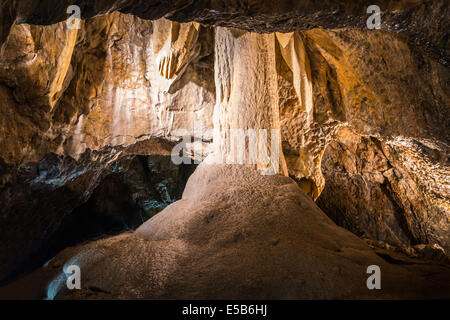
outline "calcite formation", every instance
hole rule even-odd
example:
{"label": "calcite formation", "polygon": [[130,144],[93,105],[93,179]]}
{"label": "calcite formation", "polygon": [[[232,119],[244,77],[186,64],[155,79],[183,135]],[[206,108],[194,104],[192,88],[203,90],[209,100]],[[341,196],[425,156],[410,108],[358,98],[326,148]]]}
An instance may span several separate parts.
{"label": "calcite formation", "polygon": [[[39,277],[48,278],[49,285],[33,291],[31,296],[52,299],[286,299],[341,299],[352,298],[367,299],[410,298],[414,299],[427,297],[448,298],[450,274],[445,266],[414,264],[405,259],[402,266],[390,264],[372,250],[360,239],[346,230],[335,225],[290,178],[280,175],[262,175],[252,167],[237,165],[210,165],[202,163],[189,179],[182,198],[142,225],[133,233],[128,233],[65,250],[46,266],[32,274],[27,283]],[[66,278],[61,269],[74,263],[83,269],[83,288],[79,290],[68,290],[65,285]],[[383,269],[383,290],[366,290],[367,266],[375,264]]]}
{"label": "calcite formation", "polygon": [[[380,29],[367,29],[367,4],[363,1],[184,1],[139,1],[135,0],[69,1],[81,9],[80,29],[71,29],[66,22],[68,1],[5,0],[0,11],[0,200],[0,233],[2,237],[0,281],[38,266],[47,255],[92,236],[92,232],[55,247],[61,235],[84,219],[98,233],[110,231],[96,228],[104,221],[126,221],[131,230],[174,201],[194,167],[186,164],[207,158],[191,179],[184,197],[144,224],[137,232],[70,249],[57,258],[54,267],[88,253],[83,265],[94,273],[90,285],[104,289],[108,297],[174,298],[182,287],[187,297],[272,298],[423,297],[412,288],[410,295],[388,290],[385,296],[367,295],[358,285],[345,292],[333,291],[320,277],[305,281],[307,273],[322,263],[334,265],[329,280],[337,284],[342,273],[347,280],[369,262],[393,269],[393,283],[404,285],[411,274],[424,287],[445,294],[445,289],[427,286],[419,267],[403,273],[382,259],[391,249],[424,259],[445,261],[450,251],[450,197],[449,130],[448,1],[378,1],[382,12]],[[227,272],[243,285],[235,292],[225,285],[211,292],[212,277],[190,288],[186,280],[173,276],[179,268],[194,275],[205,267],[218,264],[211,274],[220,274],[219,265],[234,265],[226,250],[237,250],[240,256],[256,247],[256,254]],[[260,264],[270,256],[281,265],[280,279],[270,280],[265,275],[275,273],[276,263],[257,269],[258,276],[245,282],[246,269]],[[109,272],[102,275],[91,262],[116,254],[120,257]],[[137,283],[144,271],[126,263],[139,259],[154,272],[154,282]],[[105,277],[126,267],[135,270],[132,280],[121,274],[121,287],[108,283]],[[256,243],[265,240],[275,242],[267,254]],[[326,216],[371,244],[371,250],[357,237],[333,224]],[[181,153],[183,164],[177,168],[170,158]],[[348,258],[358,260],[345,271],[343,261]],[[429,270],[437,270],[445,281],[447,273],[430,263]],[[296,269],[282,257],[292,258],[302,268]],[[254,285],[260,280],[267,284],[266,291]],[[205,265],[198,265],[192,257],[205,258]],[[291,288],[287,296],[280,295],[282,286]],[[256,172],[276,175],[258,178]],[[333,237],[340,245],[335,247],[329,243]],[[165,259],[151,265],[159,255]],[[134,258],[124,261],[128,253]]]}
{"label": "calcite formation", "polygon": [[[176,66],[178,81],[170,84],[173,88],[171,94],[165,77],[160,75],[159,69],[153,62],[159,59],[158,41],[172,43],[163,32],[152,33],[152,23],[129,16],[115,14],[83,23],[75,47],[76,31],[68,30],[66,24],[62,23],[48,28],[29,26],[15,25],[10,36],[5,44],[0,66],[6,87],[2,99],[6,100],[5,107],[23,110],[17,115],[12,110],[4,112],[1,145],[4,150],[3,158],[10,162],[36,161],[49,152],[78,156],[87,148],[98,150],[106,146],[130,144],[154,136],[178,139],[177,129],[193,131],[194,122],[207,129],[212,127],[212,115],[214,104],[213,44],[209,38],[211,31],[203,29],[200,40],[183,37],[182,27],[177,41],[170,49],[182,65]],[[49,38],[56,32],[61,36],[48,42],[45,37]],[[177,52],[176,46],[190,49],[183,53]],[[188,43],[196,44],[196,49],[188,47]],[[188,72],[181,78],[183,68]],[[22,90],[30,86],[33,90]],[[195,65],[189,63],[195,58]],[[188,34],[192,26],[187,26]],[[54,47],[51,41],[58,42]]]}
{"label": "calcite formation", "polygon": [[186,68],[192,60],[198,56],[200,47],[197,43],[200,26],[198,23],[181,24],[177,22],[172,22],[165,19],[160,19],[153,23],[153,50],[156,57],[155,62],[158,68],[160,76],[169,80],[181,76]]}
{"label": "calcite formation", "polygon": [[0,254],[1,261],[0,270],[2,277],[12,277],[41,265],[63,248],[105,233],[113,234],[121,231],[135,228],[176,200],[180,198],[188,176],[195,166],[183,165],[178,167],[170,161],[170,150],[174,145],[162,140],[148,140],[126,147],[110,147],[100,151],[85,151],[78,160],[54,154],[49,154],[39,161],[17,166],[0,161],[0,195],[2,222],[7,223],[0,236],[2,243]]}
{"label": "calcite formation", "polygon": [[[273,34],[260,34],[217,28],[216,33],[216,66],[216,82],[217,102],[214,113],[214,123],[216,135],[214,137],[215,149],[215,156],[221,158],[221,163],[232,163],[236,164],[253,163],[267,174],[288,174],[286,165],[281,147],[280,127],[275,59],[275,38]],[[244,157],[251,157],[255,155],[257,159],[242,161]],[[245,141],[244,136],[248,136],[249,140]],[[240,160],[238,153],[243,153]],[[233,131],[239,134],[232,135]],[[240,140],[241,144],[235,141]],[[249,149],[253,148],[253,152]]]}

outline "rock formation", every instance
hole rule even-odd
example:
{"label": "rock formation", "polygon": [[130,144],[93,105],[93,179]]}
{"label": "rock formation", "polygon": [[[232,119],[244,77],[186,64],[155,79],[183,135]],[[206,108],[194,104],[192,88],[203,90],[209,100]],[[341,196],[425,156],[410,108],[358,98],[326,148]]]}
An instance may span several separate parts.
{"label": "rock formation", "polygon": [[[221,158],[220,163],[245,164],[255,164],[264,174],[287,173],[287,169],[281,147],[281,139],[279,126],[278,88],[275,65],[275,39],[273,34],[262,34],[250,33],[222,28],[216,28],[216,66],[216,90],[217,102],[214,114],[214,128],[216,133],[214,137],[215,151],[215,156]],[[248,136],[248,141],[242,138],[243,136]]]}
{"label": "rock formation", "polygon": [[[181,200],[173,203],[133,232],[67,249],[36,273],[34,277],[55,275],[46,290],[36,291],[37,296],[50,298],[85,299],[174,299],[286,299],[411,298],[426,297],[428,293],[439,298],[448,298],[450,275],[445,267],[419,264],[392,265],[385,261],[356,236],[334,224],[300,189],[292,179],[278,175],[262,175],[254,168],[235,165],[210,165],[202,163],[189,179]],[[83,271],[83,289],[70,291],[65,288],[66,277],[60,269],[76,263]],[[373,264],[379,265],[383,271],[383,290],[366,290],[366,267]]]}
{"label": "rock formation", "polygon": [[99,152],[90,150],[82,154],[78,160],[53,154],[48,155],[38,162],[31,162],[18,167],[4,162],[0,163],[2,218],[6,223],[1,236],[3,243],[1,252],[2,262],[0,270],[2,275],[11,277],[39,266],[63,248],[105,233],[115,233],[136,227],[171,203],[180,198],[189,173],[193,170],[193,165],[176,166],[170,160],[170,150],[173,145],[163,141],[148,140],[128,147],[107,148]]}
{"label": "rock formation", "polygon": [[[426,271],[436,272],[436,281],[448,280],[448,269],[434,264],[447,263],[450,250],[449,111],[448,1],[442,0],[418,1],[381,1],[381,29],[367,29],[367,5],[362,1],[166,1],[71,1],[81,9],[80,29],[71,29],[66,22],[68,1],[4,0],[0,6],[0,222],[0,283],[36,268],[61,249],[102,234],[109,234],[140,226],[139,230],[66,249],[48,266],[35,272],[37,278],[65,277],[58,268],[75,259],[91,274],[86,281],[89,287],[77,293],[60,291],[57,278],[51,285],[58,298],[214,298],[416,298],[436,290],[435,297],[448,297],[448,287],[425,283]],[[368,293],[362,279],[366,277],[363,266],[376,263],[389,272],[390,285],[383,294]],[[230,274],[241,286],[236,289],[224,282],[214,282],[220,272]],[[190,179],[182,200],[178,201],[187,179],[195,167],[192,160],[205,160]],[[394,285],[411,285],[408,295],[395,290]],[[117,285],[107,281],[112,273],[119,274]],[[141,284],[144,271],[152,276]],[[403,271],[393,264],[400,262],[406,265]],[[104,266],[115,255],[114,266]],[[99,267],[111,268],[102,276]],[[170,160],[181,154],[177,165]],[[278,269],[278,278],[268,279]],[[190,281],[201,278],[196,287]]]}
{"label": "rock formation", "polygon": [[[69,48],[64,47],[70,35],[77,32],[67,29],[66,23],[62,23],[49,27],[42,27],[15,25],[5,44],[0,66],[6,88],[2,88],[2,97],[8,110],[2,118],[1,146],[5,160],[15,163],[38,160],[48,152],[78,156],[87,148],[98,150],[106,146],[127,145],[154,136],[178,139],[177,128],[192,131],[196,121],[207,130],[212,127],[212,115],[214,104],[214,70],[212,32],[203,28],[199,42],[205,45],[197,45],[194,66],[182,54],[178,60],[183,61],[187,74],[175,83],[171,93],[167,92],[168,87],[154,62],[160,52],[155,53],[153,44],[167,40],[165,33],[152,33],[152,22],[125,15],[113,14],[109,16],[96,18],[82,24],[75,47],[74,38]],[[55,77],[63,80],[63,88],[57,93],[51,92],[55,85],[48,82]],[[56,32],[62,38],[52,39],[58,45],[43,45]],[[65,62],[55,63],[52,59],[62,60],[66,50]],[[188,41],[179,39],[181,47]],[[30,86],[33,90],[22,90]],[[18,115],[14,109],[22,110]],[[17,52],[24,52],[18,58]],[[30,119],[29,113],[35,115]]]}

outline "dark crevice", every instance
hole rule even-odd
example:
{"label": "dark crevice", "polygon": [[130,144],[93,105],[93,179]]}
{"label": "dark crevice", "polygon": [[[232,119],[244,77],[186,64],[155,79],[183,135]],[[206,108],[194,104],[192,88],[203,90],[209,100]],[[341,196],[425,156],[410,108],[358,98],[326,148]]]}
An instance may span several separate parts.
{"label": "dark crevice", "polygon": [[380,253],[376,252],[376,254],[387,262],[391,264],[402,265],[411,265],[416,264],[412,262],[408,262],[401,260],[396,259],[387,254]]}

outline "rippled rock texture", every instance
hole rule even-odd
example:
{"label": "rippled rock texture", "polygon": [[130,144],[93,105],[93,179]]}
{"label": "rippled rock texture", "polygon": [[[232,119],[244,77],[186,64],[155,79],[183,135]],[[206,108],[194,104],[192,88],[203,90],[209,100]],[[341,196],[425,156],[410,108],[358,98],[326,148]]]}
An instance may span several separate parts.
{"label": "rippled rock texture", "polygon": [[[352,1],[341,0],[335,1],[328,0],[319,2],[312,0],[299,1],[293,0],[281,0],[276,2],[257,0],[202,0],[198,1],[184,0],[158,1],[130,0],[105,0],[93,2],[86,0],[64,1],[48,0],[44,1],[30,0],[23,1],[13,0],[5,0],[3,4],[4,8],[1,13],[0,41],[6,38],[15,19],[21,22],[36,24],[52,24],[67,19],[67,7],[74,4],[80,6],[83,19],[117,11],[133,14],[145,19],[154,20],[164,17],[180,22],[196,21],[205,24],[233,27],[255,32],[287,32],[317,28],[366,28],[367,2],[362,0]],[[449,15],[448,1],[444,0],[433,0],[429,1],[407,0],[398,1],[382,0],[377,3],[381,8],[383,16],[382,29],[406,34],[413,42],[422,46],[435,57],[447,65],[449,55],[446,34],[450,21],[440,19]]]}
{"label": "rippled rock texture", "polygon": [[[381,30],[367,30],[367,4],[363,1],[175,1],[71,1],[81,7],[81,29],[74,30],[67,28],[67,1],[25,1],[5,0],[0,11],[0,114],[1,184],[3,243],[0,279],[16,272],[29,260],[36,265],[58,240],[58,235],[81,224],[77,216],[92,221],[95,232],[109,232],[119,223],[134,227],[177,197],[190,170],[175,167],[170,161],[170,149],[185,136],[194,136],[184,143],[185,156],[200,159],[215,152],[227,157],[233,147],[226,141],[229,129],[277,129],[281,133],[269,150],[279,152],[278,172],[295,180],[302,191],[338,224],[384,248],[395,246],[402,252],[428,258],[448,255],[450,248],[449,114],[450,98],[448,56],[449,4],[446,0],[423,1],[381,1]],[[100,231],[96,219],[112,223]],[[162,196],[159,186],[162,182],[170,196]]]}
{"label": "rippled rock texture", "polygon": [[[213,32],[203,27],[187,25],[176,32],[179,36],[178,41],[171,41],[171,22],[154,23],[125,15],[113,14],[86,21],[80,30],[69,30],[65,22],[47,27],[15,25],[5,44],[0,61],[0,97],[5,109],[0,120],[2,124],[0,145],[3,150],[3,158],[9,162],[37,161],[48,152],[77,156],[87,148],[99,150],[107,146],[128,145],[150,137],[175,137],[194,132],[194,125],[204,128],[206,140],[206,130],[212,128],[212,114],[215,100],[214,89]],[[178,74],[170,81],[161,75],[155,61],[171,53],[184,65],[172,68]],[[183,32],[189,33],[193,27],[196,37],[182,37]],[[185,52],[176,51],[188,45],[189,50]]]}

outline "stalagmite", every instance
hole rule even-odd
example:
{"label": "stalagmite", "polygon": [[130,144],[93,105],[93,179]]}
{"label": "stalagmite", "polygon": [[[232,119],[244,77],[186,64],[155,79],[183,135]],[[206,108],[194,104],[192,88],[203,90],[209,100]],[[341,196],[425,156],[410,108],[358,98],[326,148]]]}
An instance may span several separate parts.
{"label": "stalagmite", "polygon": [[[238,163],[255,164],[258,169],[266,170],[266,173],[281,173],[287,176],[287,170],[281,146],[277,83],[275,63],[275,39],[273,34],[257,34],[223,28],[216,28],[216,35],[215,60],[216,104],[214,114],[214,142],[216,149],[216,156],[221,163]],[[238,148],[240,142],[246,148]],[[247,135],[248,143],[244,140]],[[254,141],[258,142],[257,149]],[[267,156],[271,157],[269,162]]]}

